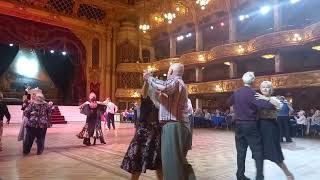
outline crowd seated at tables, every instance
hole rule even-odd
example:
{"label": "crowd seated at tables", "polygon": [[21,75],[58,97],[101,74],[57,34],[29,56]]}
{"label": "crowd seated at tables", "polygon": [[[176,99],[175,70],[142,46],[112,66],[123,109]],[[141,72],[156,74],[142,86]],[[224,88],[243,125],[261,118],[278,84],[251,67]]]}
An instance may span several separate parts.
{"label": "crowd seated at tables", "polygon": [[[291,114],[290,119],[290,131],[292,137],[315,136],[320,136],[320,110],[315,110],[311,109],[307,114],[304,110],[297,111]],[[218,110],[220,109],[213,110],[203,109],[195,109],[194,112],[194,128],[213,128],[230,129],[234,129],[234,113],[228,109],[224,110]]]}
{"label": "crowd seated at tables", "polygon": [[232,129],[234,125],[233,118],[233,112],[228,109],[224,111],[217,109],[213,111],[211,111],[207,109],[202,110],[200,109],[196,109],[194,115],[194,127],[197,128],[208,128],[212,127],[217,128],[222,128],[224,127],[228,129]]}

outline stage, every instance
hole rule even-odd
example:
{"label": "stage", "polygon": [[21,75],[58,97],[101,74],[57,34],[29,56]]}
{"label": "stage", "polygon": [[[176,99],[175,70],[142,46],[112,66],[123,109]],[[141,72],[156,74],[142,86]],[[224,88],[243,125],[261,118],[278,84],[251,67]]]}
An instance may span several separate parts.
{"label": "stage", "polygon": [[[113,179],[118,180],[125,179],[129,179],[129,174],[120,169],[120,165],[129,143],[134,133],[133,124],[121,123],[123,124],[116,124],[116,130],[106,130],[104,131],[107,144],[87,147],[82,145],[82,141],[76,138],[75,134],[82,128],[84,122],[72,122],[62,125],[54,125],[53,128],[49,129],[46,138],[46,148],[43,155],[37,156],[34,148],[29,156],[25,157],[22,156],[22,143],[17,141],[17,136],[19,128],[19,124],[4,125],[3,146],[3,150],[0,154],[0,179],[5,180],[28,179],[39,180],[48,179],[52,180],[73,179],[83,180],[96,179]],[[192,165],[199,180],[234,180],[236,168],[236,155],[234,143],[234,133],[230,131],[215,129],[195,129],[194,134],[193,149],[188,153],[188,158]],[[320,175],[319,169],[320,165],[320,140],[295,138],[294,143],[288,144],[283,144],[283,149],[286,160],[285,161],[296,177],[296,180],[317,180]],[[285,177],[276,165],[266,161],[265,164],[265,180],[285,180]],[[251,154],[247,154],[247,175],[252,179],[255,174],[254,162],[251,158]],[[149,171],[140,179],[156,179],[153,171]]]}

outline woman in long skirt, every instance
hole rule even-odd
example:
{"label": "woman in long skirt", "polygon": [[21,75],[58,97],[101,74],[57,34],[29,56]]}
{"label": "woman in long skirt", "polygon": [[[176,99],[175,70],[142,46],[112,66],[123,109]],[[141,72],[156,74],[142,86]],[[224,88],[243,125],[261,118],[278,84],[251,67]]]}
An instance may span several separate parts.
{"label": "woman in long skirt", "polygon": [[288,180],[293,180],[294,178],[293,174],[289,170],[284,162],[284,158],[281,147],[280,142],[280,131],[279,126],[277,120],[277,115],[278,111],[281,107],[281,102],[275,97],[271,97],[271,96],[273,90],[271,81],[263,81],[260,86],[260,90],[263,95],[259,94],[256,95],[257,99],[267,100],[275,106],[278,110],[264,110],[266,109],[259,110],[259,115],[260,131],[262,136],[264,156],[264,159],[269,160],[277,164],[282,170],[287,177]]}
{"label": "woman in long skirt", "polygon": [[141,173],[145,173],[147,169],[152,170],[156,170],[158,179],[162,179],[161,160],[161,153],[160,151],[161,147],[160,143],[161,127],[158,120],[158,111],[157,104],[153,103],[151,99],[156,97],[154,95],[155,91],[153,91],[150,87],[149,91],[148,96],[146,96],[148,88],[147,85],[144,85],[144,95],[141,99],[140,113],[138,116],[138,120],[136,124],[137,129],[125,155],[122,163],[121,168],[128,172],[132,174],[131,180],[136,180],[140,178]]}

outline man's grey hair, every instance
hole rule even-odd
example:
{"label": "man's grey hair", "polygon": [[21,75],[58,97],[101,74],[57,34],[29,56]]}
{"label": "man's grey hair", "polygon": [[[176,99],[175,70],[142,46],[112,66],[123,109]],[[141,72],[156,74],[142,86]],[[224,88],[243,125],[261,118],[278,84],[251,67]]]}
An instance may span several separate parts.
{"label": "man's grey hair", "polygon": [[244,75],[242,77],[242,81],[243,79],[244,84],[252,85],[255,80],[255,77],[254,72],[248,72],[244,73]]}
{"label": "man's grey hair", "polygon": [[180,63],[173,63],[170,67],[173,71],[173,75],[180,76],[182,77],[184,73],[184,65]]}

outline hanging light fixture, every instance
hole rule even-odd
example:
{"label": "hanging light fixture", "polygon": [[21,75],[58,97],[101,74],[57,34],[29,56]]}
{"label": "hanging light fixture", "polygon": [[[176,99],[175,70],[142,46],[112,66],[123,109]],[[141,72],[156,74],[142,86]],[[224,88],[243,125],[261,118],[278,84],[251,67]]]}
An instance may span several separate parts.
{"label": "hanging light fixture", "polygon": [[204,10],[210,1],[211,0],[196,0],[196,4],[197,4],[202,8],[200,9]]}
{"label": "hanging light fixture", "polygon": [[144,33],[145,33],[150,29],[150,25],[146,23],[145,18],[146,17],[145,10],[146,9],[145,4],[145,0],[144,1],[144,8],[143,19],[143,23],[139,25],[139,29]]}
{"label": "hanging light fixture", "polygon": [[171,24],[174,18],[175,19],[176,17],[176,13],[175,15],[174,11],[172,11],[171,5],[169,1],[166,3],[164,0],[165,6],[164,10],[165,9],[164,17],[167,21],[170,25]]}

